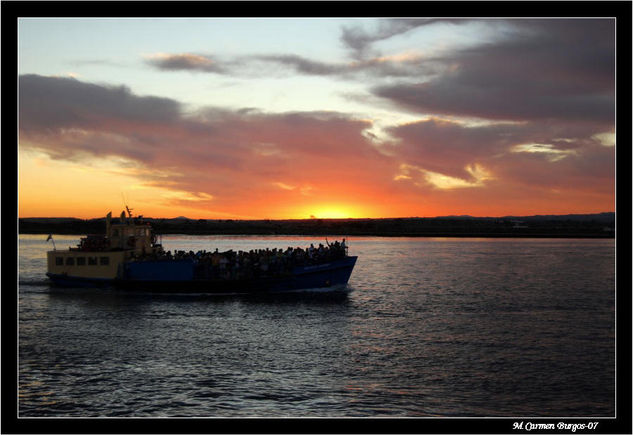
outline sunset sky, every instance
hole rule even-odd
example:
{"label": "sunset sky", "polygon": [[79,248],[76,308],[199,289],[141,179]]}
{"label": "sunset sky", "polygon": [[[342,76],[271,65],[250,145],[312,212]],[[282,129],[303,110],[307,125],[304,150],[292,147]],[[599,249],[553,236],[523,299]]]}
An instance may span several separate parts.
{"label": "sunset sky", "polygon": [[606,212],[615,210],[615,20],[609,19],[233,19],[54,19],[19,19],[18,29],[19,95],[18,196],[20,217],[102,217],[109,211],[118,216],[125,202],[138,214],[156,218],[251,219],[444,216],[449,215],[493,216]]}

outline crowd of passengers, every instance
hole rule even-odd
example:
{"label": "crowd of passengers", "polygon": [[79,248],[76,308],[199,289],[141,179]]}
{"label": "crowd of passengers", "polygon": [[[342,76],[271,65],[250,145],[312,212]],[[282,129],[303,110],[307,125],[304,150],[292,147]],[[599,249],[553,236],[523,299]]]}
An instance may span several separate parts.
{"label": "crowd of passengers", "polygon": [[231,250],[220,253],[217,248],[213,253],[203,250],[197,252],[189,251],[164,251],[160,253],[148,254],[132,258],[137,261],[185,260],[189,259],[194,261],[196,277],[206,279],[245,279],[281,275],[291,272],[295,267],[322,264],[345,257],[347,249],[344,238],[341,243],[337,241],[330,243],[326,241],[326,245],[320,244],[316,248],[313,243],[306,249],[289,247],[285,250],[276,248],[245,251],[236,251]]}

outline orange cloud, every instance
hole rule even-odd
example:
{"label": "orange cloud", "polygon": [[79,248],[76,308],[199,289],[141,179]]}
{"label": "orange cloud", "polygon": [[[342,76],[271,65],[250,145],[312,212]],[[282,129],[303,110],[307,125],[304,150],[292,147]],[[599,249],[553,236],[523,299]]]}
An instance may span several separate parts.
{"label": "orange cloud", "polygon": [[[66,78],[24,76],[20,78],[20,150],[36,152],[40,162],[53,162],[60,170],[46,172],[47,185],[56,187],[52,194],[43,196],[35,186],[38,173],[29,156],[24,155],[21,173],[20,215],[77,215],[77,209],[94,217],[120,205],[120,193],[133,191],[136,211],[147,216],[187,216],[199,218],[252,218],[366,217],[430,216],[446,214],[497,215],[535,213],[599,212],[613,209],[614,187],[613,161],[614,147],[604,145],[594,136],[605,131],[592,127],[549,123],[464,125],[448,121],[427,120],[391,128],[387,133],[398,140],[390,145],[389,153],[381,153],[364,133],[373,126],[370,121],[335,112],[266,113],[261,111],[209,108],[185,115],[179,102],[169,99],[136,96],[126,88],[101,86]],[[545,152],[525,152],[518,144],[549,143],[543,150],[574,149],[559,160],[546,159]],[[79,170],[82,166],[91,168],[91,172]]]}

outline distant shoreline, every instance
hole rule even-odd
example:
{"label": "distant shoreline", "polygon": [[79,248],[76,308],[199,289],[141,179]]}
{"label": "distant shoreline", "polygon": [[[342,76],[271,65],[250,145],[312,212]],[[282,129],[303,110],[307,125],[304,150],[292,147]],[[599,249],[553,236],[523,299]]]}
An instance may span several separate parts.
{"label": "distant shoreline", "polygon": [[[525,238],[615,238],[615,212],[587,215],[539,216],[488,218],[458,217],[418,218],[273,220],[193,220],[184,218],[168,219],[142,218],[151,224],[156,234],[173,235],[272,236],[332,236],[397,237]],[[59,234],[70,235],[103,234],[105,230],[105,218],[85,220],[69,218],[19,218],[19,234]]]}

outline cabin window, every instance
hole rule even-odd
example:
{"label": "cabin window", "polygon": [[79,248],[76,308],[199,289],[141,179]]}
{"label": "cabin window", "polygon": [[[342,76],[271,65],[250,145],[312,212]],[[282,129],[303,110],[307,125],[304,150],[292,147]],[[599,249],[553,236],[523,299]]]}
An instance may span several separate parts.
{"label": "cabin window", "polygon": [[97,265],[97,257],[88,257],[88,265]]}
{"label": "cabin window", "polygon": [[109,257],[100,257],[100,265],[109,265]]}
{"label": "cabin window", "polygon": [[86,264],[86,258],[84,257],[77,257],[77,264],[78,266],[82,266]]}
{"label": "cabin window", "polygon": [[74,265],[74,257],[67,257],[66,260],[66,265]]}
{"label": "cabin window", "polygon": [[64,262],[63,257],[55,257],[55,264],[58,266],[60,266],[64,264]]}

